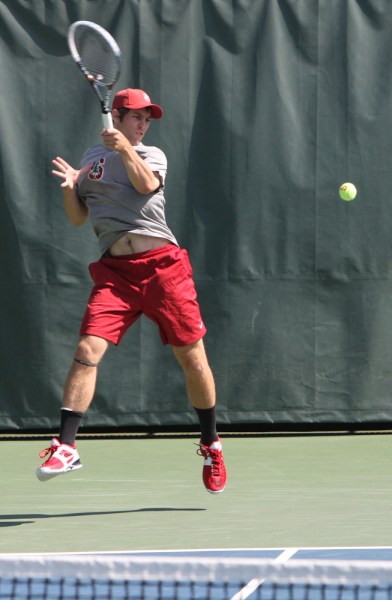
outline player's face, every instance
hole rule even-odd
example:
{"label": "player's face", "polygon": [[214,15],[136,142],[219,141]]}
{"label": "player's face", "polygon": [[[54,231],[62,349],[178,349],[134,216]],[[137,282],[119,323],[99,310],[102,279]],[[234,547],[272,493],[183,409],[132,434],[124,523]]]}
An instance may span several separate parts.
{"label": "player's face", "polygon": [[117,124],[117,128],[129,139],[133,146],[141,142],[149,127],[151,119],[150,109],[146,109],[139,109],[135,110],[131,109],[126,113],[122,121]]}

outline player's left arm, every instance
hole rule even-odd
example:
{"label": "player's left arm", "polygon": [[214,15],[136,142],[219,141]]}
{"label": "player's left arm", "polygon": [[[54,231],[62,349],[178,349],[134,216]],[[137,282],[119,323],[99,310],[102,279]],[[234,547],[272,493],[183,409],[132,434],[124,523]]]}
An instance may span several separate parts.
{"label": "player's left arm", "polygon": [[117,151],[121,157],[128,175],[130,181],[137,191],[143,195],[147,195],[156,191],[162,184],[161,178],[157,172],[153,171],[146,161],[141,158],[132,145],[120,131],[115,129],[111,129],[102,131],[102,135],[105,147],[109,149]]}

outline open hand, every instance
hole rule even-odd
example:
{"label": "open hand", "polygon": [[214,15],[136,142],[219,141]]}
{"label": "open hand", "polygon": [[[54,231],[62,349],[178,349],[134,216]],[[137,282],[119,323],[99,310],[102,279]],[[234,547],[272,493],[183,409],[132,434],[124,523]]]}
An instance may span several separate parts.
{"label": "open hand", "polygon": [[64,189],[73,190],[78,178],[80,171],[75,169],[70,165],[66,161],[60,157],[57,157],[51,161],[56,168],[52,170],[52,174],[53,174],[63,180],[60,186]]}

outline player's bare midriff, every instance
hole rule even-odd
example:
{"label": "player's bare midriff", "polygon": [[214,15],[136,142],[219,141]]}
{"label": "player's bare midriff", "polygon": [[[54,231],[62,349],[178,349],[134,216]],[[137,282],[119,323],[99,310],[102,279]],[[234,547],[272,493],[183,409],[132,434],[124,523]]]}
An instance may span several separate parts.
{"label": "player's bare midriff", "polygon": [[112,256],[117,256],[133,254],[144,252],[161,247],[170,243],[167,239],[145,235],[137,234],[128,232],[118,240],[110,247],[109,251]]}

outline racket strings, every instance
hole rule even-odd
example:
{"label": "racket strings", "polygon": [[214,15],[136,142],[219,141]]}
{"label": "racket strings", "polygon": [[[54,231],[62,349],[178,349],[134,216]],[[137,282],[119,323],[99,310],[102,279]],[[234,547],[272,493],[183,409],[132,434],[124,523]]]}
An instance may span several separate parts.
{"label": "racket strings", "polygon": [[93,76],[96,83],[105,86],[113,85],[117,79],[119,70],[119,63],[118,58],[111,45],[104,37],[97,32],[86,27],[79,27],[75,33],[74,43],[80,57],[80,61],[86,71]]}

